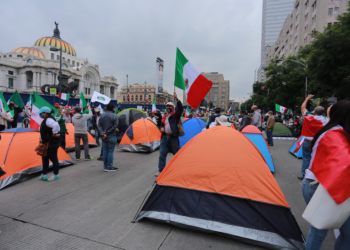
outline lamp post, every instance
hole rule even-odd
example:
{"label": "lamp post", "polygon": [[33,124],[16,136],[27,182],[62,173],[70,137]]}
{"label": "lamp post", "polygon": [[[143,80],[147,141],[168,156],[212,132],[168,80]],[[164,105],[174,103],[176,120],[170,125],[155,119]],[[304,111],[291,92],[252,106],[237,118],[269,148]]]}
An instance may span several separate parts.
{"label": "lamp post", "polygon": [[[298,65],[299,66],[300,66],[305,70],[307,66],[304,64],[298,61],[290,59],[276,59],[276,62],[282,62],[282,65],[285,61],[289,61],[294,63]],[[308,82],[307,77],[306,75],[305,90],[305,99],[307,96],[307,84]]]}
{"label": "lamp post", "polygon": [[[50,51],[60,51],[60,60],[59,75],[59,93],[61,93],[62,89],[62,81],[61,83],[62,77],[62,48],[59,49],[55,47],[50,47]],[[59,103],[62,104],[62,102],[60,99]]]}
{"label": "lamp post", "polygon": [[[57,74],[53,71],[49,69],[48,68],[47,72],[50,73],[54,74],[54,86],[56,89],[56,78]],[[55,103],[55,94],[54,96],[54,105]]]}

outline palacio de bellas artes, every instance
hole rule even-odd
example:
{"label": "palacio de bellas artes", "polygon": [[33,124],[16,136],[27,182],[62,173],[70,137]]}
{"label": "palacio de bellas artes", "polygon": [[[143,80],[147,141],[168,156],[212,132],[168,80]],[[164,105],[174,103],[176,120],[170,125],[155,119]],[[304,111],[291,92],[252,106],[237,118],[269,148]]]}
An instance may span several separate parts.
{"label": "palacio de bellas artes", "polygon": [[114,100],[117,96],[118,82],[115,76],[106,76],[102,77],[100,74],[99,65],[91,63],[88,59],[79,58],[75,49],[73,46],[61,38],[59,27],[59,23],[55,22],[55,26],[52,36],[45,36],[36,40],[33,45],[18,46],[9,52],[5,52],[0,51],[0,91],[12,92],[18,91],[22,94],[26,93],[30,94],[34,91],[41,95],[49,94],[49,90],[54,84],[57,86],[59,82],[60,51],[50,51],[50,47],[55,47],[62,50],[62,85],[67,84],[68,89],[64,90],[71,93],[74,96],[83,92],[86,98],[90,99],[94,91],[102,93]]}

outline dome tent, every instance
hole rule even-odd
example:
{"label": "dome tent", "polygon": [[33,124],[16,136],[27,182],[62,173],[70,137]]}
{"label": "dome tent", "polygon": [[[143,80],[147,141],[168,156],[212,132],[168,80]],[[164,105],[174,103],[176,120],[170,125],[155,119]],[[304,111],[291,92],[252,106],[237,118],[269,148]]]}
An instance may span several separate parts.
{"label": "dome tent", "polygon": [[292,146],[289,151],[290,153],[299,159],[303,157],[303,152],[302,147],[303,141],[304,143],[305,136],[300,136]]}
{"label": "dome tent", "polygon": [[124,151],[135,152],[151,152],[156,150],[160,145],[161,135],[160,131],[154,123],[147,119],[141,118],[131,124],[126,132],[123,137],[119,145],[119,149]]}
{"label": "dome tent", "polygon": [[[66,135],[66,150],[69,151],[74,150],[75,148],[75,138],[74,133],[75,129],[73,124],[71,123],[67,123],[66,126],[68,133],[68,135]],[[88,145],[91,146],[96,146],[97,148],[97,144],[93,136],[88,132],[87,131],[88,139]],[[80,141],[80,145],[83,145],[83,141],[81,139]]]}
{"label": "dome tent", "polygon": [[269,167],[270,171],[274,173],[276,171],[275,170],[269,147],[263,135],[259,129],[255,126],[251,125],[247,125],[242,131],[243,135],[247,137],[256,147],[260,152],[264,158],[268,167]]}
{"label": "dome tent", "polygon": [[273,137],[294,137],[290,129],[283,125],[282,123],[276,122],[274,128],[273,133]]}
{"label": "dome tent", "polygon": [[137,120],[142,118],[146,118],[146,115],[144,111],[138,109],[132,108],[128,109],[126,109],[122,111],[117,114],[118,120],[118,128],[119,132],[118,139],[119,141],[123,136],[125,132],[131,124]]}
{"label": "dome tent", "polygon": [[[0,177],[0,189],[1,189],[9,185],[29,179],[31,174],[40,172],[42,169],[42,157],[36,154],[34,150],[38,145],[40,138],[40,134],[37,130],[25,128],[15,128],[6,130],[0,132],[1,137],[0,144],[0,165],[6,174]],[[74,162],[68,154],[59,146],[58,153],[59,166],[64,166],[74,164]],[[25,150],[22,150],[24,145]]]}
{"label": "dome tent", "polygon": [[169,223],[179,227],[219,234],[248,243],[275,249],[304,249],[304,240],[300,229],[280,188],[268,169],[264,160],[251,142],[239,132],[227,127],[217,126],[199,134],[183,147],[170,161],[157,179],[153,189],[136,217],[136,222],[146,218],[160,222]]}
{"label": "dome tent", "polygon": [[201,119],[197,118],[192,118],[194,119],[189,119],[184,122],[183,121],[183,126],[185,134],[184,136],[180,137],[179,138],[180,144],[180,148],[184,146],[185,144],[202,131],[205,126],[205,122]]}

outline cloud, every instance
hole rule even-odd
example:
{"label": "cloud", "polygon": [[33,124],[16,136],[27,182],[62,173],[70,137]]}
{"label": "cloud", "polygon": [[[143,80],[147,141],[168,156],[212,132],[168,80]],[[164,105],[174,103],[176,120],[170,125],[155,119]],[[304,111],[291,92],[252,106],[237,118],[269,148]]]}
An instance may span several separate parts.
{"label": "cloud", "polygon": [[206,0],[169,0],[165,1],[155,0],[101,1],[84,0],[55,2],[51,1],[9,1],[2,1],[2,9],[11,11],[4,11],[1,16],[0,29],[2,35],[0,50],[6,52],[21,46],[32,46],[36,40],[44,36],[52,36],[54,25],[54,21],[58,21],[62,39],[69,42],[75,49],[79,58],[88,58],[90,63],[99,64],[101,76],[114,75],[122,86],[126,83],[126,74],[129,74],[129,83],[154,83],[156,78],[155,69],[155,63],[156,57],[161,57],[164,61],[164,88],[169,91],[173,91],[176,46],[180,48],[189,61],[201,72],[219,72],[224,74],[225,79],[230,80],[230,98],[246,97],[251,88],[254,78],[254,72],[260,63],[261,29],[261,18],[262,2],[257,0]]}

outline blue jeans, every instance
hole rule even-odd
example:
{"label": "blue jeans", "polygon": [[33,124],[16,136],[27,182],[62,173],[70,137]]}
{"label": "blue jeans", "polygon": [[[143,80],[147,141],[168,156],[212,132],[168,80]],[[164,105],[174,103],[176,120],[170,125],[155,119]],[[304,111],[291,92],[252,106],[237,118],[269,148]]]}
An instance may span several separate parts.
{"label": "blue jeans", "polygon": [[[322,230],[318,229],[310,225],[310,229],[306,241],[305,250],[316,250],[320,249],[324,239],[325,239],[328,232],[328,229]],[[340,228],[340,234],[335,243],[334,250],[343,250],[350,249],[350,216]],[[309,203],[319,184],[319,183],[315,184],[311,184],[312,181],[305,179],[302,182],[302,190],[304,199],[307,205]]]}
{"label": "blue jeans", "polygon": [[116,136],[111,138],[107,138],[103,140],[102,140],[103,158],[104,165],[104,169],[109,169],[109,170],[113,169],[114,150],[117,142]]}
{"label": "blue jeans", "polygon": [[268,144],[272,144],[273,146],[273,130],[272,128],[270,132],[268,128],[266,131],[267,136],[267,140]]}
{"label": "blue jeans", "polygon": [[51,159],[51,161],[53,165],[53,173],[56,175],[58,175],[59,171],[59,163],[57,153],[58,155],[58,149],[60,145],[60,142],[56,142],[54,143],[50,143],[48,149],[47,156],[43,157],[42,156],[43,167],[42,174],[46,176],[49,168],[49,162]]}
{"label": "blue jeans", "polygon": [[166,158],[169,151],[173,153],[174,156],[178,151],[179,149],[179,138],[177,137],[172,137],[165,135],[163,135],[161,139],[160,147],[159,164],[158,163],[159,172],[160,172],[165,168],[166,162]]}
{"label": "blue jeans", "polygon": [[98,146],[100,145],[100,133],[98,129],[99,128],[95,128],[95,140]]}
{"label": "blue jeans", "polygon": [[301,172],[303,177],[305,176],[305,172],[307,168],[308,169],[310,164],[311,156],[312,151],[311,142],[304,140],[304,142],[302,146],[302,154],[303,152],[302,165]]}
{"label": "blue jeans", "polygon": [[90,131],[90,127],[89,129],[90,125],[91,120],[89,120],[91,119],[87,120],[87,131],[91,132]]}

